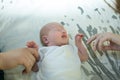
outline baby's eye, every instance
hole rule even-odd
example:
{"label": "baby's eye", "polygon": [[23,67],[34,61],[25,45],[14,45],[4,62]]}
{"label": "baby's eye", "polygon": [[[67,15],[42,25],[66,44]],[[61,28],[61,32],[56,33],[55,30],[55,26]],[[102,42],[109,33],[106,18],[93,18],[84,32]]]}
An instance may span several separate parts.
{"label": "baby's eye", "polygon": [[57,30],[55,31],[63,31],[59,29]]}

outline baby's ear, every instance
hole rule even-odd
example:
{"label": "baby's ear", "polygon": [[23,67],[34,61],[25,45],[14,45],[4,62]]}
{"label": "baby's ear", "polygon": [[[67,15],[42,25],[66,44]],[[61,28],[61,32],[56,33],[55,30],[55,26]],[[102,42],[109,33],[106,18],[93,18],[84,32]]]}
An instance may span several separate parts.
{"label": "baby's ear", "polygon": [[44,44],[48,44],[48,41],[47,36],[42,36],[42,39]]}

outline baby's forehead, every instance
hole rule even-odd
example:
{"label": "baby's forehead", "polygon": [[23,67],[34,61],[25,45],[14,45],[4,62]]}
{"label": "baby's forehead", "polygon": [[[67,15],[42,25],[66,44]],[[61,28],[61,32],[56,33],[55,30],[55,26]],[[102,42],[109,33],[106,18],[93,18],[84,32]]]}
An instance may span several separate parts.
{"label": "baby's forehead", "polygon": [[59,29],[64,29],[64,26],[60,24],[52,24],[48,27],[52,28]]}
{"label": "baby's forehead", "polygon": [[53,29],[51,28],[58,29],[64,29],[64,27],[60,25],[54,25],[49,28]]}
{"label": "baby's forehead", "polygon": [[46,25],[45,25],[42,30],[44,31],[42,32],[46,31],[49,31],[55,29],[64,29],[64,26],[58,23],[50,23]]}

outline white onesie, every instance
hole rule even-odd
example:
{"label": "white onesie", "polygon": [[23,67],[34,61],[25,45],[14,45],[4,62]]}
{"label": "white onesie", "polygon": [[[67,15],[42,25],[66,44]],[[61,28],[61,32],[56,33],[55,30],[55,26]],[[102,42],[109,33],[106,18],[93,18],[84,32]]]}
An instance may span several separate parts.
{"label": "white onesie", "polygon": [[81,78],[81,73],[80,69],[81,63],[78,55],[78,51],[76,46],[70,45],[65,45],[63,46],[57,46],[43,47],[39,49],[39,53],[41,57],[41,61],[38,63],[40,71],[39,69],[39,72],[35,75],[37,76],[37,80],[80,80]]}

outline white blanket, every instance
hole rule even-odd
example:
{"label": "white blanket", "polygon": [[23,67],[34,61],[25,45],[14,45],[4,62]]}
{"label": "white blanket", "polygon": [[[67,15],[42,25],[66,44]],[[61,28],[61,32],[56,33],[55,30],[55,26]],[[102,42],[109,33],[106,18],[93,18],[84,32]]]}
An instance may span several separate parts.
{"label": "white blanket", "polygon": [[78,56],[77,51],[77,49],[74,45],[74,47],[70,45],[66,45],[64,46],[60,46],[62,47],[56,46],[48,47],[44,47],[40,49],[39,48],[41,59],[41,61],[39,63],[39,67],[40,71],[37,74],[37,80],[81,80],[82,76],[81,75],[81,71],[80,69],[81,63]]}

